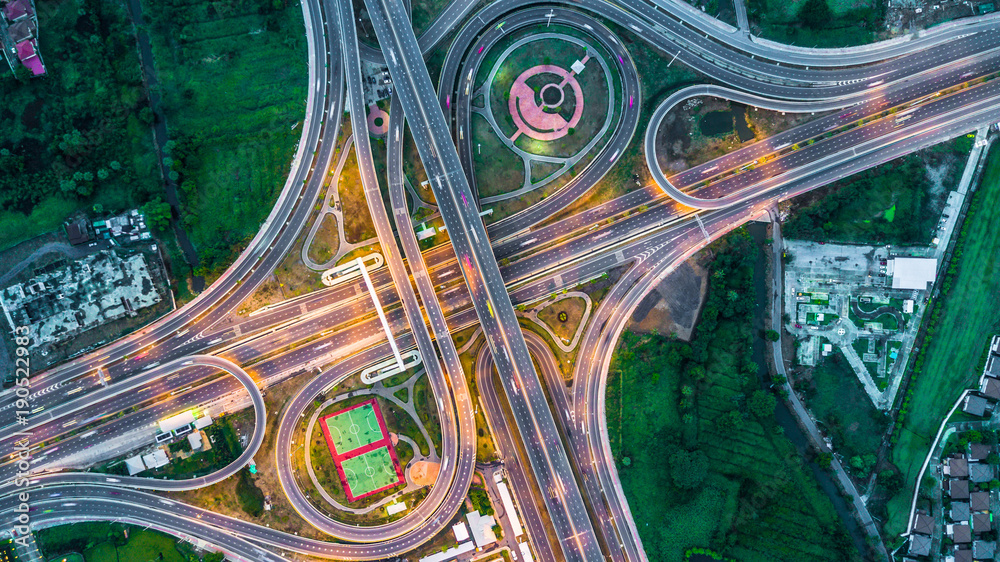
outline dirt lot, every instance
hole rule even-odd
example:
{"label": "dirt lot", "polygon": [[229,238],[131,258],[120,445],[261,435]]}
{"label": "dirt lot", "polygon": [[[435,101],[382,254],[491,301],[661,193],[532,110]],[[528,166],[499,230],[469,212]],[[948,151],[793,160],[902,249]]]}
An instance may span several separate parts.
{"label": "dirt lot", "polygon": [[655,331],[663,335],[675,334],[680,340],[689,341],[707,288],[707,279],[704,269],[692,258],[682,264],[645,297],[633,313],[627,328],[632,331],[648,333]]}

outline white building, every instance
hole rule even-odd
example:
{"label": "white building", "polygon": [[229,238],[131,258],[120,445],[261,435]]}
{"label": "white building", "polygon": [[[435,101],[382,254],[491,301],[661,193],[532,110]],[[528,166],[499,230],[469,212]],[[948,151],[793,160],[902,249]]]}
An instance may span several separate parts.
{"label": "white building", "polygon": [[892,278],[892,288],[896,289],[927,290],[936,278],[937,266],[937,258],[896,257],[889,261],[889,273]]}
{"label": "white building", "polygon": [[477,511],[472,511],[466,515],[470,528],[473,540],[479,550],[498,541],[492,527],[497,523],[492,516],[483,516]]}

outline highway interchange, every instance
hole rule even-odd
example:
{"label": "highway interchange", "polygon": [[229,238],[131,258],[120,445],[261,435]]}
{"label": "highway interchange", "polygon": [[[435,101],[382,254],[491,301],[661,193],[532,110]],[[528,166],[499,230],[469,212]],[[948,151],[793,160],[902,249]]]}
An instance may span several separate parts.
{"label": "highway interchange", "polygon": [[[123,519],[203,540],[240,560],[281,560],[282,551],[335,559],[383,559],[409,552],[448,526],[464,500],[475,468],[474,404],[450,333],[479,324],[487,343],[477,360],[476,378],[493,437],[498,440],[538,557],[544,560],[645,560],[646,556],[619,483],[606,432],[603,390],[614,345],[634,307],[673,267],[711,241],[785,199],[897,157],[1000,120],[996,80],[933,95],[1000,70],[1000,35],[995,18],[972,18],[931,30],[912,40],[840,52],[774,48],[732,32],[681,5],[666,1],[610,3],[596,1],[491,3],[473,15],[474,1],[454,1],[418,40],[404,5],[396,0],[369,0],[366,5],[382,51],[358,44],[352,3],[334,0],[303,1],[311,83],[302,138],[287,183],[267,221],[236,263],[194,301],[141,331],[33,377],[31,403],[45,408],[33,418],[33,442],[50,444],[32,453],[45,461],[33,482],[32,525],[91,519]],[[337,522],[316,510],[298,487],[290,463],[295,428],[316,394],[391,354],[364,285],[349,284],[313,293],[234,321],[232,313],[270,275],[303,230],[332,161],[344,107],[361,107],[361,60],[384,60],[394,85],[388,147],[391,220],[381,199],[368,137],[355,138],[362,179],[387,266],[371,275],[400,348],[420,350],[437,398],[443,436],[443,467],[429,496],[406,516],[386,525],[364,528]],[[544,202],[484,228],[473,192],[471,135],[456,143],[458,126],[469,127],[471,98],[465,85],[503,34],[545,23],[549,18],[588,34],[615,56],[623,90],[617,128],[586,169]],[[98,440],[149,425],[171,413],[239,392],[249,391],[258,421],[252,441],[237,462],[198,481],[142,481],[52,469]],[[190,489],[233,475],[259,448],[266,414],[257,389],[294,377],[311,377],[280,414],[275,451],[279,478],[289,501],[305,520],[338,542],[317,541],[216,514],[141,490]],[[658,123],[679,102],[699,94],[723,97],[765,109],[831,114],[668,178],[660,169],[655,152]],[[581,339],[572,393],[545,398],[543,382],[551,389],[559,375],[551,355],[535,337],[522,335],[512,304],[534,301],[623,265],[632,265],[600,304]],[[420,253],[405,209],[401,158],[404,113],[452,242]],[[688,87],[662,100],[642,100],[638,73],[622,40],[597,18],[611,22],[720,85]],[[632,142],[643,142],[650,170],[661,189],[644,188],[555,222],[545,222],[598,184]],[[436,89],[432,86],[423,55],[456,29]],[[16,440],[13,407],[0,404],[0,443]],[[529,490],[536,485],[557,541],[549,545]],[[16,488],[0,486],[2,511],[13,519]],[[640,104],[659,102],[648,127],[640,121]],[[13,482],[15,463],[0,464],[0,482]],[[364,113],[351,112],[353,131],[364,130]],[[494,368],[505,395],[491,391]]]}

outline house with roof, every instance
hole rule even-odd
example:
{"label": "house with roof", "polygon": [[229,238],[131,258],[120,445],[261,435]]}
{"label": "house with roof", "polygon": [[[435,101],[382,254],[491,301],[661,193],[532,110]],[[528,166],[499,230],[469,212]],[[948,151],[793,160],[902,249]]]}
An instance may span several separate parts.
{"label": "house with roof", "polygon": [[995,403],[989,401],[981,395],[969,393],[967,394],[962,407],[963,412],[976,416],[983,417],[992,412]]}
{"label": "house with roof", "polygon": [[962,479],[950,479],[945,481],[945,490],[946,492],[952,500],[968,500],[970,496],[969,493],[969,481]]}
{"label": "house with roof", "polygon": [[970,493],[969,500],[970,510],[973,512],[988,511],[990,508],[990,496],[989,492],[983,491],[978,491]]}
{"label": "house with roof", "polygon": [[968,464],[969,472],[969,479],[975,483],[981,483],[988,482],[994,478],[994,470],[992,466],[986,463],[978,462]]}
{"label": "house with roof", "polygon": [[945,562],[973,562],[973,557],[971,549],[957,549],[950,554],[944,557]]}
{"label": "house with roof", "polygon": [[918,534],[914,534],[910,536],[910,542],[908,550],[908,553],[913,556],[929,556],[932,546],[932,540],[930,536]]}
{"label": "house with roof", "polygon": [[920,513],[918,512],[915,518],[912,532],[917,534],[930,535],[934,535],[935,523],[934,518],[924,513]]}
{"label": "house with roof", "polygon": [[969,476],[968,461],[962,456],[954,456],[947,459],[947,461],[943,467],[943,474],[951,478],[966,478]]}
{"label": "house with roof", "polygon": [[[996,401],[1000,400],[1000,380],[991,376],[983,377],[983,380],[980,386],[980,392],[986,397],[992,400]],[[1000,361],[996,361],[998,367],[1000,367]]]}
{"label": "house with roof", "polygon": [[85,243],[90,240],[90,235],[87,226],[87,222],[84,220],[77,220],[75,221],[69,222],[64,225],[70,244],[77,245]]}
{"label": "house with roof", "polygon": [[966,502],[955,501],[951,503],[949,514],[949,519],[954,522],[968,522],[971,517],[970,504]]}
{"label": "house with roof", "polygon": [[978,512],[973,514],[972,519],[972,527],[974,534],[979,535],[985,533],[989,533],[992,529],[992,514],[983,512]]}
{"label": "house with roof", "polygon": [[1000,378],[1000,355],[995,353],[991,353],[988,358],[984,370],[984,374],[986,378]]}
{"label": "house with roof", "polygon": [[964,544],[971,543],[972,539],[972,531],[970,525],[965,523],[946,524],[946,530],[947,534],[955,544]]}
{"label": "house with roof", "polygon": [[0,14],[0,46],[12,72],[16,74],[18,66],[23,66],[35,77],[44,75],[46,71],[39,50],[37,15],[33,0],[0,0]]}
{"label": "house with roof", "polygon": [[971,443],[969,446],[969,451],[967,455],[968,460],[974,462],[983,461],[985,462],[987,458],[992,451],[992,447],[988,445],[980,443]]}
{"label": "house with roof", "polygon": [[975,560],[993,560],[996,553],[996,542],[992,541],[976,540],[973,543],[972,553]]}

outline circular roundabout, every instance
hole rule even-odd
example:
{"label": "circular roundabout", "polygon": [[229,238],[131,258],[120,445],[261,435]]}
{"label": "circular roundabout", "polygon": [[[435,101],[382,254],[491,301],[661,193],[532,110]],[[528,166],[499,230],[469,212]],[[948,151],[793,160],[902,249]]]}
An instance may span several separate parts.
{"label": "circular roundabout", "polygon": [[620,125],[624,106],[620,61],[612,55],[602,40],[569,26],[527,26],[510,32],[467,62],[471,85],[460,93],[460,103],[469,103],[470,148],[478,193],[482,206],[497,207],[502,217],[523,209],[554,193],[589,166]]}

